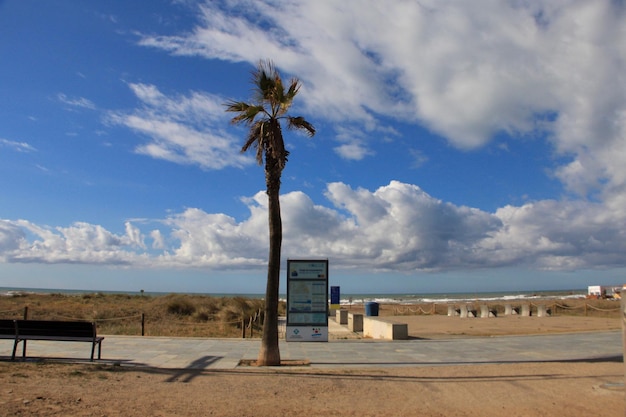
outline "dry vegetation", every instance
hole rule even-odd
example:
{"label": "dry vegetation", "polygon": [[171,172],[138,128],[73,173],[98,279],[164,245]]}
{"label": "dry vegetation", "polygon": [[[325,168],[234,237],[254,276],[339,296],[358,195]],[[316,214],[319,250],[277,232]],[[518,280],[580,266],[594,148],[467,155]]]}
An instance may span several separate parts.
{"label": "dry vegetation", "polygon": [[[216,297],[197,295],[172,294],[161,296],[91,293],[80,295],[19,293],[11,296],[0,297],[0,318],[22,318],[27,306],[29,319],[80,320],[97,321],[99,334],[120,335],[142,335],[142,313],[144,317],[145,336],[242,337],[242,319],[246,320],[246,337],[250,337],[250,318],[263,309],[263,300],[241,297]],[[540,301],[550,309],[553,316],[583,316],[603,318],[620,318],[620,301],[608,300],[565,299]],[[380,316],[439,315],[447,315],[447,304],[422,304],[418,305],[380,305]],[[253,325],[253,338],[261,335],[261,322],[260,317]],[[504,303],[489,303],[490,308],[503,315]],[[363,313],[363,305],[352,305],[350,311]],[[285,304],[281,303],[281,315],[285,315]],[[479,302],[474,306],[479,309]]]}
{"label": "dry vegetation", "polygon": [[[102,334],[129,335],[140,335],[142,330],[142,313],[144,318],[145,335],[152,336],[241,337],[242,332],[241,327],[242,319],[246,319],[246,326],[249,326],[249,320],[263,310],[264,304],[263,300],[240,297],[216,297],[193,295],[172,294],[164,296],[151,296],[95,293],[79,295],[19,293],[11,296],[0,297],[0,318],[23,318],[26,306],[29,319],[78,320],[96,321],[98,325],[98,332]],[[260,334],[261,319],[253,324],[255,338]]]}

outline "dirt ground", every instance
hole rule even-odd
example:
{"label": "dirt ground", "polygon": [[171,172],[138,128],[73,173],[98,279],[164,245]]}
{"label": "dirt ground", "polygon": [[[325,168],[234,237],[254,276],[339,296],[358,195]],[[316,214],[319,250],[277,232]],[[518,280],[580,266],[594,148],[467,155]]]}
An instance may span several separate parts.
{"label": "dirt ground", "polygon": [[536,317],[506,316],[494,318],[469,318],[451,317],[440,315],[433,316],[395,316],[383,317],[384,319],[407,324],[410,338],[439,339],[461,337],[474,337],[517,335],[564,333],[586,331],[608,331],[621,329],[621,321],[617,318],[570,316]]}
{"label": "dirt ground", "polygon": [[624,416],[623,363],[558,363],[454,366],[347,370],[292,369],[268,370],[249,368],[230,371],[189,371],[138,369],[93,365],[17,363],[0,362],[0,412],[4,416],[319,416],[559,416]]}
{"label": "dirt ground", "polygon": [[[305,367],[281,368],[262,368],[244,367],[229,371],[217,370],[194,371],[184,370],[143,369],[97,364],[73,364],[0,361],[0,415],[5,416],[331,416],[552,416],[625,416],[624,367],[623,362],[560,362],[480,365],[343,369],[330,370]],[[412,316],[393,319],[409,323],[409,332],[413,337],[446,338],[494,335],[608,330],[620,328],[620,320],[578,317],[467,319],[442,316]]]}

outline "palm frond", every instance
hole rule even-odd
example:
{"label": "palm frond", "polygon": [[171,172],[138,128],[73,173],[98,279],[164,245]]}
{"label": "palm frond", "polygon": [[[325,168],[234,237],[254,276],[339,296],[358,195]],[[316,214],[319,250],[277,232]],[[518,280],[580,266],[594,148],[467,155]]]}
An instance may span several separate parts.
{"label": "palm frond", "polygon": [[288,128],[291,129],[302,130],[306,130],[309,137],[314,136],[316,131],[313,125],[311,124],[302,117],[298,116],[299,117],[288,117]]}
{"label": "palm frond", "polygon": [[252,147],[256,148],[256,153],[255,158],[258,164],[262,166],[263,160],[263,155],[266,139],[268,133],[267,120],[259,120],[251,127],[246,141],[241,150],[242,153],[246,152]]}
{"label": "palm frond", "polygon": [[256,97],[255,96],[257,102],[272,102],[275,94],[276,86],[276,79],[281,79],[271,60],[261,60],[252,75],[252,82],[255,87]]}
{"label": "palm frond", "polygon": [[252,123],[259,113],[264,113],[265,111],[262,105],[252,105],[244,102],[230,101],[225,104],[227,112],[234,112],[239,114],[231,119],[231,123],[236,124],[243,123],[252,124]]}
{"label": "palm frond", "polygon": [[290,84],[290,86],[286,95],[286,98],[287,96],[291,102],[298,93],[301,85],[300,84],[299,80],[296,78],[292,78]]}

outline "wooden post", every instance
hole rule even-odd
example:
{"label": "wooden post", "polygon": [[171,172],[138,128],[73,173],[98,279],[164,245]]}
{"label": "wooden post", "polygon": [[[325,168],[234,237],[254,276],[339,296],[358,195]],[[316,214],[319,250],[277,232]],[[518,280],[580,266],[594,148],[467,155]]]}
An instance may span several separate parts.
{"label": "wooden post", "polygon": [[246,328],[245,319],[246,318],[242,318],[241,322],[242,334],[242,338],[245,339],[246,337],[246,331],[245,326]]}
{"label": "wooden post", "polygon": [[249,323],[250,331],[250,338],[253,338],[253,318],[251,315]]}
{"label": "wooden post", "polygon": [[27,320],[28,318],[28,306],[26,306],[25,305],[24,310],[23,316],[24,320]]}
{"label": "wooden post", "polygon": [[144,336],[145,334],[145,313],[142,313],[141,316],[141,336]]}

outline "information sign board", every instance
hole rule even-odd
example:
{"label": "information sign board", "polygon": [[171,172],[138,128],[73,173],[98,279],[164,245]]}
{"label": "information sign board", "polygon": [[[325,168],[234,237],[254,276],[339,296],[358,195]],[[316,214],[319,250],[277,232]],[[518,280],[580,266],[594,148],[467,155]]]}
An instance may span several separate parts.
{"label": "information sign board", "polygon": [[287,260],[287,318],[286,341],[328,341],[328,260],[291,260]]}

